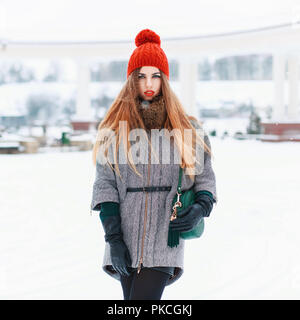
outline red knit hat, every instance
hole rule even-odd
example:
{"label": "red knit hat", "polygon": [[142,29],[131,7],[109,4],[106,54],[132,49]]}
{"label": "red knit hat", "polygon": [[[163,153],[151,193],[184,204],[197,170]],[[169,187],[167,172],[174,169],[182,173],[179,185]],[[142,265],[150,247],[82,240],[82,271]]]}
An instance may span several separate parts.
{"label": "red knit hat", "polygon": [[149,29],[144,29],[138,33],[135,39],[135,43],[137,47],[133,52],[130,58],[128,63],[127,74],[127,78],[131,73],[134,69],[144,66],[155,66],[166,74],[166,75],[169,80],[169,67],[167,58],[164,52],[160,46],[161,42],[160,37],[156,33]]}

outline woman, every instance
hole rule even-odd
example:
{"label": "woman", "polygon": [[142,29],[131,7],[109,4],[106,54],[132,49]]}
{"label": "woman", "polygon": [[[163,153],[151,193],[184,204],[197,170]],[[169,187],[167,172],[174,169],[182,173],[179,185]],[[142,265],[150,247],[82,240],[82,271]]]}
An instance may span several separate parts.
{"label": "woman", "polygon": [[[188,116],[169,84],[169,67],[167,58],[160,45],[160,36],[148,29],[144,29],[135,38],[136,49],[132,53],[128,65],[126,83],[99,125],[97,139],[93,151],[93,160],[96,167],[96,176],[93,188],[91,210],[100,210],[100,217],[105,234],[106,244],[102,268],[105,272],[121,282],[124,300],[152,299],[160,300],[165,286],[172,284],[183,275],[184,241],[181,237],[178,244],[170,243],[168,236],[171,232],[179,232],[191,230],[202,217],[208,217],[217,200],[215,175],[212,168],[210,144],[207,134],[202,139],[199,133],[201,126],[194,117]],[[195,203],[185,210],[185,216],[171,221],[172,202],[177,190],[180,165],[183,169],[181,190],[184,191],[192,188],[196,194]],[[195,171],[197,162],[201,164],[200,157],[192,161],[196,148],[200,145],[203,149],[204,158],[202,164],[202,170],[199,174]],[[190,130],[192,136],[184,137],[184,130]],[[167,134],[173,132],[172,136]]]}

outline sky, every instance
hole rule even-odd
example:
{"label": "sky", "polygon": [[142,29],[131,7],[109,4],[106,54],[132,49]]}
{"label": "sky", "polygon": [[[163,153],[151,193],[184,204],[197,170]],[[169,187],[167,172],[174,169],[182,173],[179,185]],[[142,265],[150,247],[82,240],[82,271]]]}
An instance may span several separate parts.
{"label": "sky", "polygon": [[106,40],[110,41],[117,40],[131,40],[141,29],[148,28],[154,30],[163,38],[181,37],[228,32],[249,29],[290,22],[300,19],[300,3],[296,0],[275,1],[271,0],[245,0],[241,1],[235,0],[211,0],[207,1],[195,0],[154,0],[150,1],[132,0],[105,1],[101,0],[46,0],[42,1],[36,0],[0,0],[0,38],[23,41],[29,40],[34,41],[71,41]]}

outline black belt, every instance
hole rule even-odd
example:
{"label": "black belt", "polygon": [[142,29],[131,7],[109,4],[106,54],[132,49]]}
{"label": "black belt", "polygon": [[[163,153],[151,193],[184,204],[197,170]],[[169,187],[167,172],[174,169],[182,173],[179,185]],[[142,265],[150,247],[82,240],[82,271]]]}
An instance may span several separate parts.
{"label": "black belt", "polygon": [[170,186],[149,186],[147,187],[143,187],[131,188],[127,188],[126,191],[129,192],[138,192],[140,191],[145,192],[162,191],[170,191],[172,187]]}

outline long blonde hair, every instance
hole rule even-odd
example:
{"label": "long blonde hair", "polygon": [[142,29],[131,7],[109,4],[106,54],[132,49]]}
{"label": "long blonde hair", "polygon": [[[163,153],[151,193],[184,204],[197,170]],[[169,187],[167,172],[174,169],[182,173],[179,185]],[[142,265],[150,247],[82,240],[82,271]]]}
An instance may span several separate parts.
{"label": "long blonde hair", "polygon": [[[138,128],[146,130],[144,123],[137,108],[138,88],[138,76],[140,68],[136,68],[129,76],[120,92],[111,105],[103,119],[98,126],[98,131],[97,138],[94,145],[92,154],[94,166],[96,165],[97,157],[97,153],[100,146],[105,150],[105,156],[107,156],[108,150],[113,141],[109,138],[102,142],[104,135],[102,129],[109,129],[113,131],[115,135],[116,146],[115,150],[119,150],[119,146],[122,140],[127,147],[126,155],[129,164],[137,175],[141,176],[131,159],[129,152],[131,145],[128,138],[130,130]],[[171,88],[166,75],[161,70],[161,92],[163,96],[167,113],[167,118],[164,126],[169,132],[176,128],[174,135],[175,142],[181,157],[181,168],[190,168],[195,166],[190,164],[192,158],[195,153],[194,139],[197,145],[199,145],[211,156],[211,151],[200,135],[196,131],[195,127],[191,124],[190,119],[198,124],[198,128],[202,127],[201,123],[193,116],[188,116],[179,100]],[[185,129],[192,129],[192,139],[182,139]],[[119,121],[127,121],[127,132],[122,132],[119,128]],[[117,159],[117,154],[114,152],[114,160],[116,172],[121,176]],[[189,175],[194,182],[194,175]],[[108,161],[109,166],[113,169],[112,164]],[[152,144],[148,141],[152,150]],[[192,152],[186,152],[186,150],[192,150]],[[188,147],[192,144],[191,148]]]}

